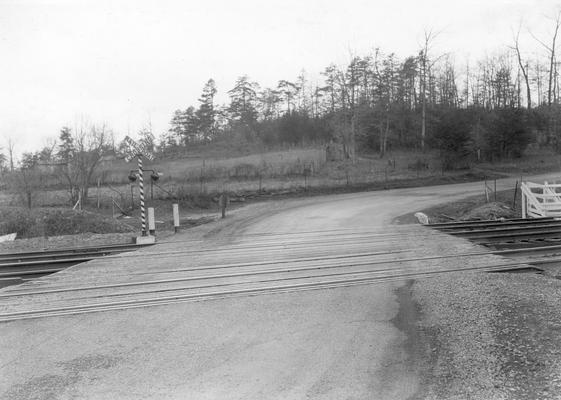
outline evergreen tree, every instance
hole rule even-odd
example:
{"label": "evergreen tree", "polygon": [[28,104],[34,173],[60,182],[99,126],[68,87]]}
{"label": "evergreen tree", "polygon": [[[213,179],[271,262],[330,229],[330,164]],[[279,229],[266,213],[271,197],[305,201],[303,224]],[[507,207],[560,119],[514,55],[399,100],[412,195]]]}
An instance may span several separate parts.
{"label": "evergreen tree", "polygon": [[70,161],[74,154],[75,150],[74,141],[71,129],[65,126],[61,129],[59,137],[59,143],[56,155],[59,161],[66,163]]}
{"label": "evergreen tree", "polygon": [[196,113],[197,123],[202,140],[206,142],[210,141],[215,136],[216,132],[215,126],[216,122],[216,113],[214,105],[214,98],[217,92],[217,91],[214,79],[209,79],[203,89],[203,93],[199,99],[200,105]]}
{"label": "evergreen tree", "polygon": [[248,76],[243,76],[238,78],[233,89],[228,92],[231,100],[230,103],[229,110],[232,120],[240,122],[247,125],[250,125],[256,122],[258,114],[256,107],[257,99],[257,94],[258,84],[249,80]]}

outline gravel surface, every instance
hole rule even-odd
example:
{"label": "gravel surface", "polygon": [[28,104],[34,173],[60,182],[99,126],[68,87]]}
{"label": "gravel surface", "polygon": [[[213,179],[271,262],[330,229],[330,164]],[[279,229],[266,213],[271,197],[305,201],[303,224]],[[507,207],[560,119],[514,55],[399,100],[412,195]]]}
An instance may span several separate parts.
{"label": "gravel surface", "polygon": [[561,283],[558,279],[534,274],[451,273],[425,280],[417,280],[412,289],[414,301],[420,306],[421,316],[418,323],[421,334],[428,347],[428,364],[424,374],[424,390],[417,398],[436,399],[561,399]]}
{"label": "gravel surface", "polygon": [[[225,398],[233,393],[255,393],[254,398],[263,398],[279,380],[268,364],[273,359],[281,372],[287,372],[298,355],[304,360],[289,374],[296,379],[318,370],[318,365],[341,364],[341,368],[326,368],[311,397],[327,398],[323,392],[347,381],[346,374],[356,375],[381,365],[384,371],[408,361],[401,351],[401,339],[393,341],[389,357],[379,364],[371,360],[360,364],[356,370],[348,369],[347,354],[363,357],[367,353],[366,344],[383,348],[392,331],[388,326],[378,331],[369,326],[346,342],[335,335],[365,322],[363,315],[353,315],[349,310],[370,303],[378,307],[388,298],[389,288],[378,299],[374,295],[380,291],[378,287],[373,293],[360,291],[361,297],[348,302],[353,306],[336,315],[330,308],[323,308],[317,316],[305,307],[314,305],[313,311],[326,300],[316,296],[328,296],[331,304],[344,304],[341,297],[329,298],[335,291],[302,294],[296,299],[307,306],[295,306],[294,300],[282,298],[277,308],[262,303],[278,297],[249,298],[230,302],[225,310],[216,301],[197,304],[192,315],[181,304],[163,309],[156,308],[71,319],[46,319],[38,325],[21,322],[25,329],[15,329],[12,337],[4,333],[3,338],[17,338],[18,349],[14,361],[21,370],[9,369],[16,381],[43,392],[43,399],[49,397],[43,378],[54,384],[60,393],[81,383],[82,395],[93,393],[109,399],[113,385],[136,388],[137,392],[118,392],[131,398],[141,398],[142,393],[148,393],[147,398],[173,398],[172,390],[196,391],[210,398]],[[412,296],[411,310],[395,317],[394,323],[403,332],[411,333],[403,346],[409,351],[418,351],[423,364],[421,389],[412,399],[561,399],[561,281],[551,277],[532,274],[492,274],[463,272],[446,274],[416,281],[408,289]],[[189,240],[213,238],[214,242],[235,240],[262,218],[283,211],[283,202],[265,202],[234,211],[224,220],[198,227],[189,232]],[[431,204],[430,187],[423,197],[412,190],[399,192],[401,197],[384,198],[384,192],[376,193],[376,206],[383,211],[377,217],[365,200],[364,213],[344,221],[352,225],[369,217],[375,223],[387,223],[407,209]],[[335,349],[344,349],[327,358],[321,346],[291,347],[281,340],[285,333],[272,334],[265,319],[285,312],[307,326],[301,329],[294,320],[284,321],[283,328],[290,329],[290,340],[325,341]],[[95,356],[100,348],[110,357],[120,350],[127,358],[118,374],[113,366],[103,373],[104,366],[113,362],[97,362]],[[62,358],[62,353],[77,366],[70,374],[64,371],[57,374],[45,368],[53,357]],[[391,300],[387,313],[368,315],[368,321],[383,322],[394,316],[397,305]],[[305,398],[306,392],[286,393],[294,385],[288,379],[275,398]],[[216,325],[199,323],[197,317],[216,315]],[[333,394],[332,399],[362,397],[349,395],[349,390]],[[277,220],[269,218],[271,228],[289,231],[290,225],[280,227]],[[383,379],[401,388],[400,374]],[[433,251],[437,253],[447,246],[444,241],[435,243]],[[205,388],[217,386],[224,387],[224,392],[204,392]],[[301,348],[316,352],[315,357],[306,357]],[[93,372],[84,372],[77,367],[93,365]],[[23,392],[22,398],[30,398],[38,392]],[[302,225],[306,220],[293,218],[289,222]],[[256,384],[257,371],[267,377]],[[362,384],[376,386],[372,379],[363,379]],[[329,322],[319,324],[310,332],[308,326],[324,320]],[[171,364],[175,374],[162,373]],[[316,224],[330,219],[317,216]],[[326,317],[345,315],[330,322]],[[83,239],[92,245],[93,235]],[[43,338],[37,346],[34,334]],[[59,384],[59,376],[71,380]],[[233,325],[220,325],[230,318]],[[203,360],[206,355],[212,356],[213,362]],[[185,362],[193,363],[192,369],[186,369]],[[453,189],[442,187],[437,194]],[[170,346],[170,332],[176,346]],[[269,350],[279,357],[267,357]],[[30,353],[24,358],[21,347]],[[406,303],[408,293],[404,293],[402,303]],[[25,347],[26,340],[34,346]],[[39,349],[40,358],[33,355]],[[256,310],[267,310],[257,315]],[[379,395],[372,398],[389,398]]]}

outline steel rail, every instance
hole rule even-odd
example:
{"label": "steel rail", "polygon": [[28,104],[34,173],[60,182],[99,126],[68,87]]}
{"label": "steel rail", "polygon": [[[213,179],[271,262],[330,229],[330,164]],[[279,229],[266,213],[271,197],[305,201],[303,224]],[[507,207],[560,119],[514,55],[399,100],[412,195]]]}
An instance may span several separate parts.
{"label": "steel rail", "polygon": [[[137,271],[125,274],[126,276],[133,275],[150,275],[170,273],[187,272],[209,269],[221,269],[254,266],[262,266],[286,263],[306,262],[311,261],[325,261],[339,259],[383,255],[399,253],[414,253],[416,249],[408,249],[404,250],[377,252],[354,253],[339,255],[333,255],[298,258],[279,259],[255,262],[250,262],[234,263],[218,265],[214,264],[204,265],[200,265],[193,267],[146,271]],[[553,245],[551,246],[545,246],[526,248],[507,249],[494,251],[481,251],[458,254],[436,256],[437,258],[464,257],[473,257],[493,254],[506,256],[520,254],[534,254],[544,252],[549,254],[553,251],[557,250],[561,251],[561,245]],[[0,297],[8,297],[12,295],[22,295],[28,293],[27,291],[23,293],[13,293],[13,288],[10,292],[0,293]],[[45,273],[56,272],[65,268],[46,270]],[[181,254],[189,253],[181,251]],[[157,253],[161,256],[164,253]],[[17,275],[8,275],[12,277]]]}
{"label": "steel rail", "polygon": [[[245,250],[259,250],[263,252],[293,250],[294,247],[303,248],[312,244],[316,247],[328,247],[348,245],[347,242],[351,242],[351,245],[358,245],[366,243],[372,244],[376,242],[367,237],[363,237],[361,241],[357,241],[350,238],[335,240],[332,242],[326,242],[320,239],[304,242],[300,241],[292,242],[283,242],[272,245],[264,246],[255,245],[248,243],[236,244],[218,248],[191,248],[183,250],[175,250],[152,252],[143,252],[141,256],[145,258],[156,257],[160,258],[163,254],[167,257],[180,256],[187,254],[193,255],[202,254],[206,256],[210,254],[218,254],[222,253],[231,254],[237,254],[236,252],[243,254],[247,254]],[[129,252],[101,257],[97,260],[127,259],[136,257],[136,254]],[[403,236],[396,236],[395,243],[399,243],[403,242]],[[386,239],[383,243],[389,243]]]}
{"label": "steel rail", "polygon": [[[349,255],[334,255],[321,257],[299,258],[239,263],[191,267],[183,269],[176,269],[172,272],[189,272],[205,270],[212,270],[227,269],[249,267],[260,267],[268,265],[275,265],[289,263],[301,263],[305,262],[337,260],[355,258],[371,257],[378,255],[391,254],[394,252],[385,252],[381,253],[360,253]],[[117,287],[171,283],[180,281],[189,280],[189,278],[170,278],[166,279],[162,279],[120,283],[92,286],[78,286],[55,289],[46,289],[39,291],[27,291],[21,293],[10,291],[11,292],[0,293],[0,298],[10,297],[20,295],[40,294],[84,290],[116,288]],[[373,265],[378,265],[394,263],[403,263],[444,259],[455,259],[494,255],[488,251],[477,252],[458,254],[451,254],[435,256],[414,257],[398,259],[371,259],[364,261],[364,264]],[[402,252],[407,252],[407,250],[402,250]]]}
{"label": "steel rail", "polygon": [[[285,278],[275,279],[265,279],[245,281],[239,281],[192,286],[170,287],[125,292],[98,294],[86,295],[64,299],[64,301],[70,301],[99,298],[119,297],[158,293],[172,292],[232,286],[270,282],[277,281],[286,281],[300,279],[307,279],[349,275],[350,276],[369,274],[386,274],[389,272],[412,270],[407,268],[386,268],[384,269],[366,269],[338,272],[326,274],[319,274],[303,276],[290,276]],[[319,265],[301,268],[265,270],[225,274],[195,276],[176,280],[188,282],[242,277],[292,273],[297,272],[323,270],[353,267],[364,265],[371,265],[368,263],[358,263],[354,264],[346,264],[327,266]],[[523,269],[529,266],[536,266],[536,262],[526,262],[526,260],[522,260],[515,262],[509,262],[500,264],[488,265],[480,268],[493,268],[500,271],[505,270]],[[561,261],[561,259],[554,261],[547,261],[539,264],[557,262]],[[421,272],[424,270],[418,268],[416,272]],[[398,259],[395,263],[400,263]],[[440,272],[445,272],[448,270],[444,270]],[[431,268],[429,265],[426,269]]]}
{"label": "steel rail", "polygon": [[544,217],[542,218],[519,218],[499,220],[486,220],[464,221],[458,221],[437,223],[433,223],[426,225],[432,228],[453,228],[459,226],[474,226],[481,225],[498,224],[502,224],[506,225],[512,223],[524,224],[527,223],[545,223],[557,220],[559,220],[558,218],[550,217]]}
{"label": "steel rail", "polygon": [[67,267],[63,267],[59,268],[51,268],[31,270],[16,271],[6,272],[0,273],[0,278],[7,278],[20,276],[33,275],[44,275],[59,272],[65,269]]}
{"label": "steel rail", "polygon": [[11,255],[7,257],[0,256],[0,267],[3,263],[16,262],[22,262],[36,260],[48,260],[65,257],[66,258],[89,256],[94,257],[101,257],[121,252],[123,252],[118,250],[111,251],[87,251],[80,253],[76,252],[76,253],[47,254],[43,255],[39,254],[25,255],[26,254],[18,255]]}
{"label": "steel rail", "polygon": [[[494,254],[505,255],[519,253],[529,253],[550,252],[553,250],[561,249],[561,245],[553,245],[549,246],[543,246],[531,248],[517,249],[508,249],[495,251]],[[53,268],[41,270],[17,271],[12,271],[5,273],[0,273],[0,277],[13,277],[31,275],[45,274],[57,272],[65,269],[65,267]],[[189,269],[170,269],[164,270],[140,272],[136,272],[132,274],[154,274],[189,271]],[[152,255],[160,257],[164,254],[168,257],[170,252],[162,253],[158,252],[156,253],[144,253],[143,256],[152,256]],[[89,259],[78,260],[74,259],[70,259],[68,260],[58,260],[64,262],[73,263],[85,261],[89,261]],[[472,256],[474,255],[489,254],[487,253],[476,252],[478,253],[465,253],[461,256]],[[176,255],[181,255],[191,253],[190,249],[185,251],[175,251]],[[358,256],[355,254],[342,255],[344,257],[353,257]],[[301,259],[291,259],[282,262],[293,262]],[[282,250],[286,250],[286,246],[284,244],[280,244]],[[231,254],[230,248],[223,250]],[[104,258],[108,259],[113,256],[107,256]],[[276,263],[274,262],[267,262],[267,264]],[[399,252],[407,252],[405,249]],[[247,265],[247,263],[237,265]],[[329,244],[330,248],[333,244]],[[270,247],[267,251],[271,251]],[[372,255],[373,253],[366,253]],[[19,263],[17,266],[20,267]]]}
{"label": "steel rail", "polygon": [[516,240],[539,238],[544,238],[542,239],[551,238],[561,238],[561,231],[527,231],[523,232],[517,231],[519,232],[515,232],[503,233],[503,234],[491,232],[487,233],[482,233],[474,235],[456,235],[460,237],[476,241],[480,240],[484,243],[489,242],[498,242],[502,241],[506,242]]}
{"label": "steel rail", "polygon": [[540,224],[536,225],[532,224],[522,226],[518,225],[511,225],[499,227],[493,227],[488,229],[458,230],[445,230],[447,231],[440,230],[440,232],[447,233],[452,235],[461,236],[468,236],[475,235],[483,233],[518,232],[535,231],[542,230],[545,232],[561,232],[561,222],[554,224]]}
{"label": "steel rail", "polygon": [[153,246],[156,244],[116,244],[112,245],[90,246],[78,247],[55,249],[40,250],[27,252],[5,253],[0,253],[0,258],[11,257],[25,256],[42,255],[49,255],[51,254],[56,255],[59,253],[70,253],[70,254],[87,252],[92,251],[101,251],[105,250],[114,251],[112,250],[118,251],[124,249],[130,249],[134,250],[140,248]]}
{"label": "steel rail", "polygon": [[0,263],[0,269],[5,268],[17,267],[26,266],[37,266],[55,264],[80,263],[93,260],[94,259],[102,257],[77,257],[75,258],[48,259],[46,260],[24,261],[20,262]]}
{"label": "steel rail", "polygon": [[[235,263],[218,265],[198,266],[176,270],[175,272],[188,272],[208,270],[228,269],[250,267],[260,267],[268,265],[272,265],[298,263],[320,261],[324,262],[327,261],[356,258],[368,257],[380,255],[393,254],[397,252],[373,252],[368,253],[358,253],[350,255],[334,255],[319,257],[296,258],[281,260],[275,260],[255,262]],[[103,289],[125,286],[130,286],[156,284],[168,283],[181,281],[185,278],[174,278],[172,279],[163,279],[135,282],[130,282],[101,285],[91,287],[77,286],[58,289],[45,289],[45,290],[20,293],[11,291],[10,292],[0,293],[0,298],[22,295],[29,295],[64,292],[78,290]],[[388,260],[384,262],[390,262],[393,260]],[[370,259],[368,263],[373,263]]]}
{"label": "steel rail", "polygon": [[[279,291],[291,291],[295,289],[305,289],[333,287],[338,287],[342,285],[379,282],[388,278],[372,277],[361,277],[350,279],[339,279],[316,282],[309,282],[285,285],[280,285],[257,288],[241,289],[218,292],[213,292],[167,296],[133,300],[124,300],[113,302],[104,302],[85,306],[81,305],[4,313],[0,314],[0,322],[6,322],[20,319],[24,319],[81,314],[95,312],[162,305],[172,302],[181,302],[235,295],[251,295],[264,294]],[[469,267],[442,271],[410,272],[398,274],[389,278],[395,280],[401,280],[412,277],[431,276],[438,274],[474,270],[494,271],[498,267],[483,267]],[[527,268],[525,264],[520,264],[520,268]]]}
{"label": "steel rail", "polygon": [[[13,276],[15,271],[19,270],[26,271],[21,269],[31,266],[41,266],[53,264],[75,264],[102,258],[105,260],[111,260],[115,258],[129,258],[129,256],[115,255],[107,255],[109,256],[93,257],[84,257],[80,258],[77,256],[73,258],[58,259],[54,258],[41,261],[26,261],[7,263],[8,262],[0,263],[0,270],[8,268],[16,268],[18,269],[7,273],[0,273],[0,276]],[[160,258],[163,254],[167,257],[174,256],[181,256],[187,254],[192,254],[193,250],[181,250],[179,251],[173,251],[149,253],[143,253],[143,257],[150,257],[154,256]],[[335,243],[322,243],[322,245],[316,247],[329,247],[344,246],[349,247],[349,244],[342,241]],[[286,244],[279,244],[277,249],[271,248],[267,248],[263,250],[267,252],[278,251],[285,251],[287,246]],[[350,246],[354,247],[358,247],[371,242],[366,239],[360,241],[351,243]],[[229,249],[219,249],[230,255],[236,254]],[[298,247],[306,246],[306,244],[302,244],[300,243]],[[63,266],[57,270],[64,270]],[[204,251],[206,255],[208,252]]]}

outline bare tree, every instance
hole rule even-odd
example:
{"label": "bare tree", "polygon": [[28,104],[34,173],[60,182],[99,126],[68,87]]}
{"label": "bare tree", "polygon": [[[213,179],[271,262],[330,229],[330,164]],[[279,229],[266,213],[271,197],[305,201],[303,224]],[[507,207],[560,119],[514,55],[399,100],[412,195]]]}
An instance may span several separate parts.
{"label": "bare tree", "polygon": [[[559,11],[555,20],[554,26],[554,30],[551,41],[551,45],[546,44],[546,43],[538,38],[530,32],[530,33],[534,38],[537,41],[548,51],[549,61],[549,69],[548,92],[548,106],[552,105],[552,97],[555,97],[555,83],[556,57],[556,42],[559,30],[561,26],[561,11]],[[554,103],[557,99],[554,98]]]}
{"label": "bare tree", "polygon": [[521,27],[522,23],[521,22],[514,38],[514,46],[510,47],[515,50],[517,56],[518,64],[524,78],[526,87],[526,91],[527,109],[530,110],[532,106],[531,95],[531,89],[529,80],[528,67],[528,63],[523,62],[519,45],[519,39]]}
{"label": "bare tree", "polygon": [[58,149],[57,156],[58,157],[60,173],[64,180],[67,184],[72,202],[80,201],[81,207],[87,203],[89,185],[92,184],[95,172],[104,153],[109,145],[110,133],[105,124],[95,125],[77,127],[72,136],[68,128],[63,128],[60,138],[61,142]]}
{"label": "bare tree", "polygon": [[431,70],[434,65],[443,55],[431,60],[430,53],[435,40],[440,33],[432,30],[425,30],[422,46],[418,58],[420,65],[420,80],[419,78],[420,89],[419,93],[421,98],[421,150],[424,151],[426,139],[426,123],[427,101],[427,90],[431,73]]}
{"label": "bare tree", "polygon": [[19,204],[25,204],[30,210],[36,201],[37,197],[44,185],[46,175],[35,165],[30,166],[21,166],[8,176],[8,182],[10,190],[19,198]]}
{"label": "bare tree", "polygon": [[10,172],[14,172],[14,152],[15,144],[12,139],[13,138],[8,138],[7,141],[7,146],[8,156],[10,168]]}
{"label": "bare tree", "polygon": [[4,153],[0,153],[0,169],[4,169],[5,164],[7,160],[7,159]]}

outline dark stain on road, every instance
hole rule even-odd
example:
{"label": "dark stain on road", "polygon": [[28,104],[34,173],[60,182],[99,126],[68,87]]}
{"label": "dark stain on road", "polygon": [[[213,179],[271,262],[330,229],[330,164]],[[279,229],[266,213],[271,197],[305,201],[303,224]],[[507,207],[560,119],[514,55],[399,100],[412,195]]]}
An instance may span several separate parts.
{"label": "dark stain on road", "polygon": [[433,368],[438,358],[438,352],[432,350],[434,346],[433,338],[418,326],[422,316],[422,311],[420,305],[414,301],[412,294],[412,290],[415,280],[407,280],[404,285],[400,286],[395,292],[399,306],[399,310],[397,314],[391,321],[394,326],[406,335],[406,339],[401,344],[406,360],[406,369],[408,374],[417,376],[419,385],[415,394],[407,400],[425,399],[427,391],[432,375]]}
{"label": "dark stain on road", "polygon": [[14,400],[54,400],[66,396],[73,398],[79,398],[78,394],[74,393],[74,388],[81,380],[88,379],[88,374],[93,371],[100,370],[109,369],[115,366],[118,362],[119,358],[110,356],[100,355],[91,355],[87,356],[79,357],[63,363],[57,363],[57,367],[62,367],[63,373],[57,374],[47,374],[42,376],[36,377],[21,384],[14,385],[1,395],[0,393],[0,398]]}

